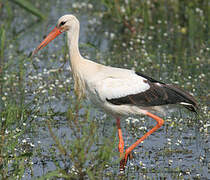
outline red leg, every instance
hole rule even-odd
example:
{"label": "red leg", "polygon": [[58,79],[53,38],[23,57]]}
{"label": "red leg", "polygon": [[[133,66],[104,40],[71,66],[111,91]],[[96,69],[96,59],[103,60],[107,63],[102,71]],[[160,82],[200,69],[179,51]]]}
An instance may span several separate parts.
{"label": "red leg", "polygon": [[124,154],[124,142],[122,134],[122,131],[120,125],[120,118],[117,118],[116,121],[118,130],[119,142],[118,149],[120,153],[120,157],[122,160],[121,159],[120,166],[120,170],[123,170],[124,168],[124,159],[121,158],[123,158]]}
{"label": "red leg", "polygon": [[139,145],[139,143],[140,143],[145,140],[145,139],[155,131],[161,127],[164,123],[164,120],[161,118],[149,112],[147,112],[146,115],[156,120],[157,122],[156,126],[153,128],[142,137],[128,148],[127,148],[125,152],[125,156],[123,160],[121,161],[123,161],[123,165],[122,167],[124,170],[124,166],[125,166],[127,162],[128,156],[135,147]]}

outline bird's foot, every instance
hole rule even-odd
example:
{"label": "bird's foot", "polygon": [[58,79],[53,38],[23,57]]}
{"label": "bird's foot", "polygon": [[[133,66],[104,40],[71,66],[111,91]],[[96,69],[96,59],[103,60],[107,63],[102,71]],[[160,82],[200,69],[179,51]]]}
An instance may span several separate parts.
{"label": "bird's foot", "polygon": [[125,169],[125,167],[128,161],[129,158],[129,160],[133,159],[133,153],[132,152],[128,154],[125,154],[125,156],[120,162],[120,171],[124,171]]}
{"label": "bird's foot", "polygon": [[127,164],[128,159],[131,160],[134,158],[133,154],[131,151],[130,153],[126,153],[124,157],[120,162],[120,171],[123,172],[124,172],[126,164]]}
{"label": "bird's foot", "polygon": [[122,174],[125,170],[125,167],[127,163],[127,159],[123,158],[120,162],[120,171]]}

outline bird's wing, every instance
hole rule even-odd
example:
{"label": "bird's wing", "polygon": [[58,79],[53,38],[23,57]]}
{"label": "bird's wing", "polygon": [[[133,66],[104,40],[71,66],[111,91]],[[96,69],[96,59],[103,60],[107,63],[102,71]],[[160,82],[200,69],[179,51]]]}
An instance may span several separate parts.
{"label": "bird's wing", "polygon": [[101,81],[100,84],[100,89],[99,91],[102,98],[105,99],[111,100],[112,99],[117,99],[128,96],[134,94],[138,94],[143,92],[149,89],[150,87],[148,83],[146,83],[146,79],[140,76],[139,76],[133,72],[127,73],[125,70],[125,74],[123,74],[120,76],[115,76],[117,75],[111,76],[113,75],[108,76]]}
{"label": "bird's wing", "polygon": [[197,106],[196,102],[192,96],[188,93],[177,87],[173,85],[163,83],[140,73],[135,73],[132,75],[128,76],[128,78],[116,79],[118,78],[108,78],[103,81],[102,90],[103,94],[108,102],[117,105],[127,104],[141,106],[146,107],[163,105],[172,104],[181,104],[190,110],[195,111]]}

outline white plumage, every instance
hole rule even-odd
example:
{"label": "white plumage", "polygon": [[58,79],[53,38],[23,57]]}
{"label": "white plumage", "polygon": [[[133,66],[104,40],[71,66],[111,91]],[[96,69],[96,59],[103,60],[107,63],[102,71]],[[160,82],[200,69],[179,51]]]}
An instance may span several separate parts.
{"label": "white plumage", "polygon": [[144,112],[143,109],[141,111],[140,107],[135,107],[132,105],[123,105],[119,106],[111,104],[112,103],[107,102],[107,99],[120,98],[132,94],[137,94],[145,91],[150,88],[149,84],[144,82],[146,79],[142,77],[137,75],[133,70],[124,69],[120,68],[115,68],[94,63],[91,61],[84,59],[82,65],[77,76],[85,82],[82,88],[84,90],[85,96],[91,100],[96,106],[101,107],[106,111],[110,113],[115,116],[119,115],[140,114]]}
{"label": "white plumage", "polygon": [[[101,97],[109,99],[118,98],[126,96],[132,94],[137,94],[145,91],[149,89],[150,88],[149,84],[146,83],[142,80],[146,80],[146,79],[139,76],[133,71],[128,71],[130,70],[125,71],[123,68],[124,71],[121,70],[116,73],[111,73],[105,78],[100,82],[98,90]],[[123,77],[122,75],[123,73]]]}

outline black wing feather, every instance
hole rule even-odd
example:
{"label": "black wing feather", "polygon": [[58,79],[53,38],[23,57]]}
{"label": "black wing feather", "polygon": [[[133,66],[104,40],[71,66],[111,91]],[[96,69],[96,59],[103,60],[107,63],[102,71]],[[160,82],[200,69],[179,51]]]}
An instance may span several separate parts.
{"label": "black wing feather", "polygon": [[194,98],[188,93],[177,87],[173,85],[163,83],[141,73],[135,73],[138,75],[147,79],[143,82],[150,84],[150,88],[147,90],[143,92],[136,94],[131,94],[123,97],[110,99],[106,100],[111,103],[116,105],[131,104],[144,107],[155,106],[165,105],[170,104],[181,104],[188,109],[192,111],[196,112],[197,106],[197,104]]}

